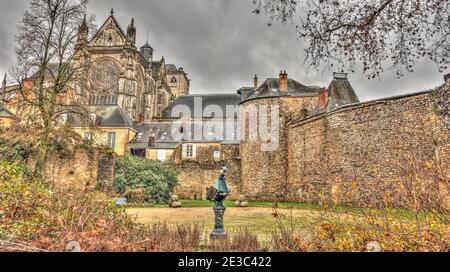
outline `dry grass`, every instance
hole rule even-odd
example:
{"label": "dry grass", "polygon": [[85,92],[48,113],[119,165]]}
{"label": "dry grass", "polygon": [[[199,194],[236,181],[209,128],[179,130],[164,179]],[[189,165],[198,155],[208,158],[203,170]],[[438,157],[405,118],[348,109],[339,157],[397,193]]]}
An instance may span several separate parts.
{"label": "dry grass", "polygon": [[[175,227],[179,225],[192,224],[192,223],[204,226],[206,231],[212,231],[214,223],[214,215],[211,208],[182,208],[178,209],[164,208],[129,208],[126,212],[130,215],[138,222],[143,224],[150,225],[157,223],[165,223],[170,227]],[[264,243],[270,241],[273,233],[277,231],[279,227],[279,223],[274,216],[271,208],[227,208],[224,219],[227,231],[232,233],[239,230],[248,229],[258,236],[259,240]],[[315,218],[320,217],[320,212],[311,210],[295,209],[290,210],[279,210],[278,212],[285,216],[282,220],[287,225],[291,219],[297,223],[295,224],[310,222]],[[341,218],[349,217],[350,215],[339,213],[337,216]]]}

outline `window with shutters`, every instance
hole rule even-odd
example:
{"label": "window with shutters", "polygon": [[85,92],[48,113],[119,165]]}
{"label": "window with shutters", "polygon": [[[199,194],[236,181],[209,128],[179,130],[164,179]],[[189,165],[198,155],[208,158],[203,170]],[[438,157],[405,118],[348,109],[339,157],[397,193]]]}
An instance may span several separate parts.
{"label": "window with shutters", "polygon": [[116,145],[116,133],[108,133],[108,138],[107,142],[108,146],[109,147],[113,149],[115,149]]}
{"label": "window with shutters", "polygon": [[182,149],[183,149],[182,152],[183,153],[182,156],[184,158],[196,158],[196,145],[194,144],[183,144]]}
{"label": "window with shutters", "polygon": [[93,136],[92,132],[85,132],[84,135],[84,140],[88,142],[92,142],[93,138]]}
{"label": "window with shutters", "polygon": [[189,144],[188,146],[187,144],[187,150],[186,157],[191,158],[193,157],[193,145]]}

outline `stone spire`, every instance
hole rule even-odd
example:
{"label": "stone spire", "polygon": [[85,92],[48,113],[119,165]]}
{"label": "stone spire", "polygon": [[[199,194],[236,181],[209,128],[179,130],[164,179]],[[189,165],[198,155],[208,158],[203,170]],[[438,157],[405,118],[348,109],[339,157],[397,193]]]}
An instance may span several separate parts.
{"label": "stone spire", "polygon": [[153,61],[153,56],[154,50],[150,45],[148,41],[148,32],[147,34],[147,40],[146,44],[143,45],[140,49],[140,51],[144,58],[150,63]]}
{"label": "stone spire", "polygon": [[136,41],[136,28],[134,24],[134,18],[132,18],[131,23],[128,27],[127,32],[127,37],[128,41],[132,43],[134,45]]}
{"label": "stone spire", "polygon": [[89,29],[87,25],[86,14],[85,14],[82,22],[80,26],[78,31],[78,35],[77,46],[80,47],[88,44],[88,35]]}
{"label": "stone spire", "polygon": [[80,31],[84,31],[87,32],[88,30],[88,28],[86,18],[86,14],[84,14],[84,17],[82,23],[80,27]]}

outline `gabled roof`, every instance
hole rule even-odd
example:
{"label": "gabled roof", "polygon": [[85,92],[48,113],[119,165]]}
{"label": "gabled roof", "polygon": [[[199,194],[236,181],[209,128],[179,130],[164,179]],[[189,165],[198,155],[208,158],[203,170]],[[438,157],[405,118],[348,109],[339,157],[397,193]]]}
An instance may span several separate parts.
{"label": "gabled roof", "polygon": [[198,94],[194,95],[180,96],[163,111],[164,118],[179,118],[179,116],[172,116],[172,112],[176,107],[180,107],[184,106],[188,108],[191,113],[191,117],[201,118],[200,117],[210,118],[212,116],[194,116],[195,110],[195,105],[196,101],[201,101],[202,107],[201,111],[204,113],[206,109],[214,110],[213,106],[217,106],[221,109],[222,113],[218,113],[213,117],[217,118],[221,118],[226,117],[227,106],[237,106],[241,101],[241,96],[237,94],[209,94],[207,95]]}
{"label": "gabled roof", "polygon": [[120,35],[126,40],[126,35],[119,23],[117,19],[115,17],[113,11],[111,11],[111,15],[107,18],[100,28],[98,29],[96,33],[89,42],[91,42],[95,40],[98,36],[99,33],[106,27],[107,23],[111,20],[115,25],[118,30]]}
{"label": "gabled roof", "polygon": [[309,87],[302,84],[292,79],[288,79],[288,91],[284,92],[280,91],[279,84],[279,78],[268,78],[264,83],[259,86],[256,91],[246,98],[246,100],[251,100],[259,98],[276,97],[292,96],[293,97],[312,96],[317,95],[321,89],[317,87]]}
{"label": "gabled roof", "polygon": [[[119,106],[115,105],[103,105],[99,106],[86,106],[85,110],[98,116],[100,119],[98,124],[95,125],[106,128],[129,128],[134,129],[134,121],[130,118],[128,116]],[[86,126],[78,116],[73,117],[74,126],[78,127],[82,127]]]}

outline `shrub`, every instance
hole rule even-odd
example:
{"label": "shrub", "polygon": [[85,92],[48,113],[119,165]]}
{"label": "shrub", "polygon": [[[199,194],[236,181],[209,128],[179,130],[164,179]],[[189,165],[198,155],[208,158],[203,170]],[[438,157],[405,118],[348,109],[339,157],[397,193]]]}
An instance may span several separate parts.
{"label": "shrub", "polygon": [[148,233],[146,229],[140,225],[136,224],[128,217],[123,208],[118,206],[105,194],[97,192],[87,193],[81,190],[53,191],[44,183],[38,180],[32,179],[30,172],[24,165],[5,162],[0,162],[0,251],[64,251],[68,242],[76,241],[80,244],[83,251],[93,252],[102,251],[153,251],[153,242],[146,239]]}
{"label": "shrub", "polygon": [[19,236],[27,238],[35,237],[37,232],[47,224],[45,216],[41,211],[47,206],[50,194],[46,187],[40,182],[36,181],[31,178],[31,171],[25,165],[21,164],[0,161],[0,239],[9,236]]}
{"label": "shrub", "polygon": [[31,147],[18,143],[12,143],[0,138],[0,159],[2,160],[13,161],[25,161],[31,155],[33,151]]}
{"label": "shrub", "polygon": [[130,189],[125,192],[125,196],[128,202],[131,203],[141,203],[145,202],[148,196],[147,193],[146,189],[142,188],[138,188],[140,189]]}
{"label": "shrub", "polygon": [[177,176],[176,172],[168,168],[159,162],[142,159],[132,156],[125,156],[116,160],[116,175],[113,183],[115,191],[123,195],[130,190],[144,189],[146,193],[145,200],[143,201],[150,203],[169,203],[171,195],[178,182]]}

